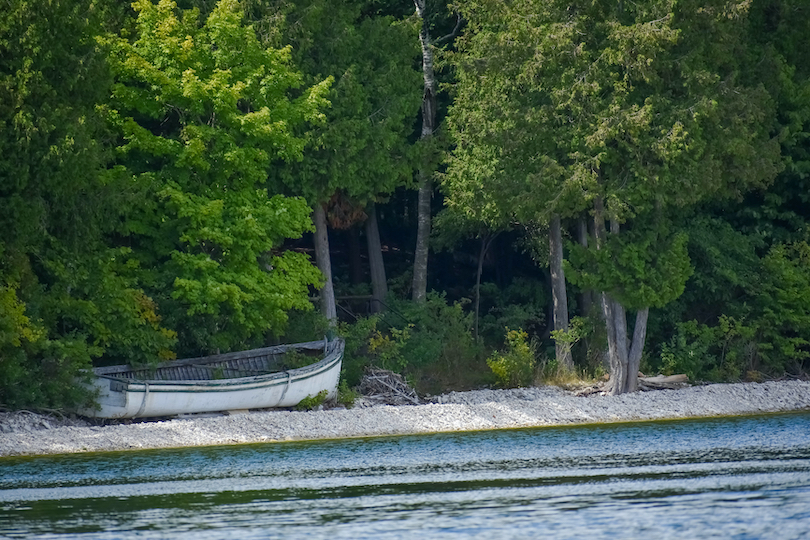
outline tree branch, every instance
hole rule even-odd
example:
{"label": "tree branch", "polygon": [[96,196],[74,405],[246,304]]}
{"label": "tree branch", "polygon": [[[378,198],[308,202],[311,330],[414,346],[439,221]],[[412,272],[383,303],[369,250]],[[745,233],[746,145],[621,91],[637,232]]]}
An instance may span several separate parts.
{"label": "tree branch", "polygon": [[444,36],[434,41],[434,45],[437,46],[456,37],[459,33],[461,28],[466,20],[457,12],[457,22],[454,28],[451,33]]}

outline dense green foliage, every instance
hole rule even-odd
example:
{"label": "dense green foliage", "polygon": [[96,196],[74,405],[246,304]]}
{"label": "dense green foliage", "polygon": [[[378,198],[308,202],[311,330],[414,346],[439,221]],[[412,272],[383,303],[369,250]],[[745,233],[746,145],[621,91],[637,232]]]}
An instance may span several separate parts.
{"label": "dense green foliage", "polygon": [[169,354],[174,342],[173,333],[162,326],[154,303],[131,276],[125,261],[126,250],[107,242],[106,235],[115,228],[116,210],[130,203],[118,175],[107,168],[109,134],[95,106],[106,101],[110,80],[102,51],[97,49],[94,38],[103,32],[103,23],[116,15],[92,2],[9,2],[0,15],[0,208],[0,288],[2,295],[0,353],[0,403],[7,406],[62,407],[87,398],[76,385],[73,378],[107,350],[137,361]]}
{"label": "dense green foliage", "polygon": [[[573,3],[555,0],[464,0],[453,5],[465,19],[458,35],[434,48],[449,115],[428,149],[417,142],[423,89],[418,17],[400,4],[375,1],[138,0],[130,7],[107,0],[10,0],[0,13],[0,407],[67,408],[90,398],[76,382],[93,364],[134,363],[323,337],[329,327],[309,301],[324,279],[309,259],[313,205],[324,203],[333,233],[336,289],[356,296],[364,291],[362,257],[355,246],[368,204],[376,203],[391,292],[385,313],[354,318],[344,303],[342,332],[347,338],[346,382],[353,386],[369,364],[402,372],[423,391],[533,383],[521,374],[524,366],[554,363],[553,336],[568,341],[579,369],[603,370],[606,327],[596,308],[600,291],[621,311],[650,312],[641,369],[717,381],[807,375],[810,359],[810,66],[802,56],[810,46],[810,7],[802,0],[701,0]],[[419,306],[408,301],[416,222],[416,172],[428,159],[440,172],[432,211],[446,210],[436,224],[429,293]],[[548,222],[554,214],[562,217],[570,316],[579,315],[568,334],[553,333],[547,252]],[[445,3],[430,3],[428,23],[439,41],[456,19]],[[586,243],[576,229],[585,222],[592,223]]]}
{"label": "dense green foliage", "polygon": [[334,203],[343,206],[332,212],[332,223],[338,227],[346,227],[352,224],[352,202],[360,210],[376,197],[388,195],[398,187],[411,181],[410,147],[406,144],[420,102],[419,77],[414,65],[418,45],[413,24],[387,16],[370,16],[362,12],[367,2],[357,0],[337,3],[324,0],[289,0],[276,7],[285,16],[278,43],[292,47],[292,55],[309,85],[327,76],[335,80],[327,96],[331,104],[324,112],[327,122],[308,132],[310,143],[303,160],[274,170],[271,179],[278,184],[277,188],[305,196],[311,203],[324,202],[338,193],[348,197],[350,203],[335,198]]}
{"label": "dense green foliage", "polygon": [[304,122],[321,122],[328,80],[301,90],[302,77],[291,64],[289,49],[264,48],[251,27],[242,24],[242,9],[236,1],[221,0],[203,23],[195,9],[179,14],[173,2],[165,0],[156,5],[146,1],[133,3],[137,13],[134,41],[119,37],[109,37],[110,61],[115,78],[107,115],[121,137],[116,160],[132,175],[131,188],[140,194],[139,203],[128,210],[119,229],[120,242],[132,248],[132,260],[168,322],[178,331],[181,351],[190,355],[253,345],[269,332],[278,334],[284,327],[288,310],[307,308],[308,286],[318,283],[318,275],[306,257],[296,252],[272,253],[287,238],[294,238],[311,229],[306,201],[269,195],[264,185],[273,160],[300,160],[306,140],[295,134]]}

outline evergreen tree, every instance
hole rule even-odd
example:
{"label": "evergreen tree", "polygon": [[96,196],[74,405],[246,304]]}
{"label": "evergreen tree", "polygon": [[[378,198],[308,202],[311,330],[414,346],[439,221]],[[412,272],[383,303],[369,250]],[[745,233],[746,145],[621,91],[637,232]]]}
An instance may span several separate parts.
{"label": "evergreen tree", "polygon": [[[406,21],[375,12],[373,3],[361,1],[335,3],[323,0],[297,0],[283,3],[264,11],[264,19],[283,13],[286,21],[280,39],[283,44],[291,45],[296,63],[301,66],[307,81],[315,81],[327,76],[335,80],[328,95],[331,105],[325,112],[328,122],[307,132],[308,144],[303,160],[275,170],[271,188],[306,197],[314,209],[317,257],[323,269],[330,268],[327,229],[327,221],[334,227],[347,228],[364,219],[375,220],[367,228],[374,283],[375,298],[383,300],[386,286],[376,222],[375,201],[384,199],[397,188],[410,183],[413,171],[412,153],[408,139],[412,131],[412,119],[419,106],[420,84],[414,61],[417,55],[413,25]],[[320,293],[327,317],[335,318],[334,292],[326,289]],[[326,275],[327,283],[331,283],[332,275]]]}
{"label": "evergreen tree", "polygon": [[[458,148],[450,165],[461,198],[478,188],[490,192],[492,201],[525,216],[575,215],[590,206],[596,238],[590,253],[578,257],[571,277],[585,287],[601,290],[611,363],[611,392],[618,393],[635,390],[649,307],[664,305],[679,295],[690,272],[684,238],[673,231],[667,216],[712,197],[727,197],[770,182],[778,169],[778,146],[763,121],[774,111],[766,91],[741,80],[738,56],[744,45],[745,4],[723,1],[694,3],[646,2],[630,4],[595,2],[585,5],[527,0],[507,4],[493,1],[461,3],[472,30],[462,43],[457,63],[460,74],[456,100],[451,116]],[[632,340],[628,335],[625,310],[637,310]]]}

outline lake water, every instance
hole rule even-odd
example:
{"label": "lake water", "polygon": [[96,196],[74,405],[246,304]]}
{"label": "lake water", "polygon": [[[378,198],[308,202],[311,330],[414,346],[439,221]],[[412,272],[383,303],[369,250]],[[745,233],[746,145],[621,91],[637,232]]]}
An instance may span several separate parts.
{"label": "lake water", "polygon": [[198,539],[291,538],[322,539],[347,538],[513,538],[778,539],[810,538],[810,413],[771,416],[581,427],[552,428],[296,443],[285,443],[185,449],[0,459],[0,538],[179,538]]}

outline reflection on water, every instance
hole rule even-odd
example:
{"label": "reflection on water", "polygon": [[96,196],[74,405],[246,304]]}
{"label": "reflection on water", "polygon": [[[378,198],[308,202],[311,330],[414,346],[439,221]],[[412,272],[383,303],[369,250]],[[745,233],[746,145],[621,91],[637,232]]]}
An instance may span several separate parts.
{"label": "reflection on water", "polygon": [[11,538],[69,536],[91,538],[372,538],[453,537],[476,538],[801,538],[810,536],[810,413],[775,416],[586,427],[552,428],[304,443],[291,443],[30,458],[0,459],[0,535]]}

